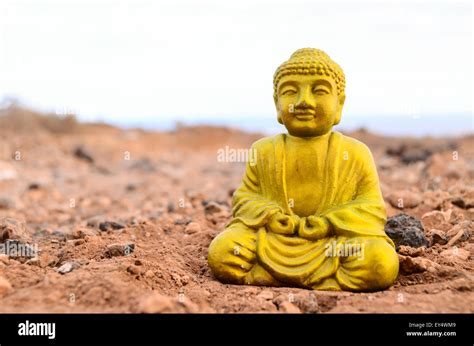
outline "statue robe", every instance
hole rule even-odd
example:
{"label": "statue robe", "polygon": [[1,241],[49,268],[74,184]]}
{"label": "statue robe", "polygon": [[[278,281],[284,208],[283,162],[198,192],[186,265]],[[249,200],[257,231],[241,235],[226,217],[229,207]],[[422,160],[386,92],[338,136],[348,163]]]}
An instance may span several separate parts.
{"label": "statue robe", "polygon": [[[368,268],[378,260],[390,268],[384,275],[388,277],[389,285],[393,282],[398,272],[398,262],[392,241],[384,232],[386,213],[373,158],[368,148],[361,142],[333,131],[328,137],[328,150],[324,164],[323,181],[314,183],[314,192],[318,200],[316,216],[325,218],[330,224],[333,234],[329,237],[318,240],[308,240],[295,235],[281,235],[268,230],[265,226],[273,214],[280,212],[290,215],[294,214],[288,203],[285,156],[285,143],[287,135],[283,134],[261,139],[253,144],[252,149],[256,151],[256,162],[247,163],[245,175],[242,184],[235,192],[233,198],[233,218],[221,235],[221,242],[228,234],[233,243],[243,247],[248,254],[240,254],[240,259],[244,258],[245,262],[239,262],[242,269],[249,270],[256,263],[260,264],[271,276],[284,284],[318,289],[318,285],[328,278],[333,277],[338,283],[339,289],[358,290],[366,290],[372,287],[364,284],[364,280],[370,281],[369,272],[362,268]],[[211,267],[215,273],[225,271],[225,263],[236,264],[229,259],[223,258],[218,259],[213,255],[219,252],[218,236],[211,246],[209,255]],[[345,258],[338,255],[347,250],[347,244],[362,245],[362,256],[345,268],[341,268],[341,262]],[[375,249],[382,257],[375,258],[371,249]],[[352,278],[351,268],[361,275]],[[371,286],[388,286],[379,282]],[[333,255],[327,255],[330,248]],[[371,245],[364,250],[366,244]],[[222,261],[218,264],[211,262]]]}

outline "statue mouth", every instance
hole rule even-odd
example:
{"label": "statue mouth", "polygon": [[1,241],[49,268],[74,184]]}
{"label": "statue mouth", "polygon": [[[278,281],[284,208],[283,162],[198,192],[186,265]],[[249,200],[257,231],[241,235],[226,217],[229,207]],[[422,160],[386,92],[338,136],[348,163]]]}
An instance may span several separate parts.
{"label": "statue mouth", "polygon": [[315,117],[315,115],[313,114],[307,113],[303,113],[301,114],[295,115],[295,118],[301,121],[309,121],[314,119]]}

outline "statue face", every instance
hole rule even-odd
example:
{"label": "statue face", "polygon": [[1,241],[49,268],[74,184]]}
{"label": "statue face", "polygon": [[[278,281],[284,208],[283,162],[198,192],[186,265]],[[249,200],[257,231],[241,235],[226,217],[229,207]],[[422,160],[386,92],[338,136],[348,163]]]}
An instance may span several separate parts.
{"label": "statue face", "polygon": [[283,124],[291,135],[301,137],[310,137],[319,136],[327,133],[331,130],[332,126],[339,122],[344,101],[344,97],[338,97],[336,84],[331,77],[318,75],[289,75],[281,78],[278,85],[277,92],[277,98],[275,101],[278,114],[278,121]]}

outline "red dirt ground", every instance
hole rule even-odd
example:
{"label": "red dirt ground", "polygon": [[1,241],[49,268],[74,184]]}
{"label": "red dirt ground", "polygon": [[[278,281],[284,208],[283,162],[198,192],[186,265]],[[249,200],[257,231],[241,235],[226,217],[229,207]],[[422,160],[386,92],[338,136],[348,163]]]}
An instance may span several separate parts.
{"label": "red dirt ground", "polygon": [[[101,124],[88,125],[78,124],[72,119],[44,118],[20,109],[9,109],[0,120],[0,228],[0,241],[13,238],[38,246],[39,254],[31,259],[0,255],[0,312],[300,312],[309,313],[332,312],[474,312],[472,237],[474,209],[474,136],[446,139],[387,138],[362,131],[348,134],[363,141],[371,148],[377,164],[389,217],[404,212],[423,221],[427,238],[438,243],[427,248],[417,249],[403,246],[399,251],[402,270],[394,286],[384,292],[360,293],[312,291],[301,289],[224,285],[214,279],[207,264],[207,247],[230,219],[231,194],[240,183],[244,169],[244,163],[222,163],[217,161],[217,149],[226,147],[245,148],[262,136],[224,128],[200,127],[182,127],[172,132],[155,132],[139,130],[124,130]],[[422,155],[427,148],[435,152],[422,160],[407,164],[402,162],[396,149],[401,143],[406,143],[405,156]],[[397,208],[398,198],[403,198],[404,208]],[[120,223],[114,230],[106,221]],[[393,156],[385,153],[390,146]]]}

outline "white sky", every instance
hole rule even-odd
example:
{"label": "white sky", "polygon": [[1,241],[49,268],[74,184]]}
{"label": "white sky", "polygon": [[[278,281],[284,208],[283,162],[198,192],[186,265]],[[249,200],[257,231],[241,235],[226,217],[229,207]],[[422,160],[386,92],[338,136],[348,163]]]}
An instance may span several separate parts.
{"label": "white sky", "polygon": [[274,70],[298,48],[313,47],[323,49],[344,69],[347,80],[345,115],[375,115],[394,114],[411,115],[415,112],[434,115],[468,113],[472,112],[472,3],[451,1],[424,3],[410,1],[378,3],[374,2],[238,1],[44,1],[0,0],[0,98],[13,95],[30,106],[44,110],[66,109],[77,112],[87,119],[111,119],[122,122],[134,119],[190,119],[245,116],[251,118],[274,115],[272,80]]}

